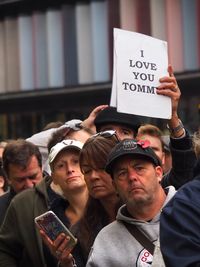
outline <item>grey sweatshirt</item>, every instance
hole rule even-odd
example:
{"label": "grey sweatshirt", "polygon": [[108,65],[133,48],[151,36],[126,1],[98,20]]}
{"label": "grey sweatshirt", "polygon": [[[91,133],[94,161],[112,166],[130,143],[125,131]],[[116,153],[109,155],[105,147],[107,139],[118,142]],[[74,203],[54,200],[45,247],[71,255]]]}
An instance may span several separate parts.
{"label": "grey sweatshirt", "polygon": [[[151,266],[153,257],[129,232],[121,221],[125,221],[131,224],[135,224],[152,242],[156,243],[159,236],[159,228],[160,212],[149,222],[136,220],[130,217],[125,216],[123,210],[127,207],[124,204],[119,210],[117,216],[117,220],[102,229],[99,233],[96,238],[93,246],[90,253],[86,267],[146,267]],[[174,187],[170,186],[167,188],[167,196],[163,206],[164,207],[173,196],[176,192]]]}

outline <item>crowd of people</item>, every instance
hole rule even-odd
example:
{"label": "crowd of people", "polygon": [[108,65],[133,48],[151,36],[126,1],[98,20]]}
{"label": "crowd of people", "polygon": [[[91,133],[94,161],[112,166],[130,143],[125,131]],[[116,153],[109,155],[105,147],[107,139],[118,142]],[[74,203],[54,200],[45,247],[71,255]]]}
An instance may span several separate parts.
{"label": "crowd of people", "polygon": [[[198,251],[200,242],[198,232],[200,208],[199,194],[200,186],[200,133],[190,134],[181,121],[178,114],[178,106],[180,101],[181,93],[171,66],[168,67],[169,76],[160,78],[160,85],[157,89],[157,94],[171,97],[172,109],[172,116],[167,122],[169,136],[163,136],[163,132],[155,125],[149,124],[144,124],[139,116],[117,112],[116,108],[105,105],[97,106],[84,121],[76,119],[63,123],[50,124],[41,131],[26,139],[9,140],[3,148],[1,159],[1,173],[3,178],[0,182],[2,193],[0,197],[0,266],[7,267],[74,267],[122,267],[127,266],[182,267],[200,266],[200,257]],[[60,233],[53,241],[44,230],[39,228],[35,223],[35,218],[48,211],[53,211],[61,221],[78,240],[73,248],[69,247],[70,239],[66,233]]]}

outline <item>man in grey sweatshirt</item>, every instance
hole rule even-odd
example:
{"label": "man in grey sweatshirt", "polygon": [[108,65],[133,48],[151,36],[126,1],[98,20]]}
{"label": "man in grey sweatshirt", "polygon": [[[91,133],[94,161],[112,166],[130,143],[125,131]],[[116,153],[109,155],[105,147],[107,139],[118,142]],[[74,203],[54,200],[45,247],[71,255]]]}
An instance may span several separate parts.
{"label": "man in grey sweatshirt", "polygon": [[159,229],[160,213],[162,209],[175,193],[175,189],[171,186],[163,189],[160,183],[162,176],[162,169],[160,160],[149,146],[148,141],[138,141],[125,139],[118,144],[113,149],[109,155],[106,170],[113,177],[113,183],[117,192],[120,196],[125,204],[119,209],[116,221],[103,228],[98,235],[95,241],[87,263],[87,267],[125,267],[144,267],[151,266],[153,259],[153,255],[130,233],[124,224],[125,222],[131,225],[135,225],[145,236],[149,238],[152,243],[156,244],[159,234]]}

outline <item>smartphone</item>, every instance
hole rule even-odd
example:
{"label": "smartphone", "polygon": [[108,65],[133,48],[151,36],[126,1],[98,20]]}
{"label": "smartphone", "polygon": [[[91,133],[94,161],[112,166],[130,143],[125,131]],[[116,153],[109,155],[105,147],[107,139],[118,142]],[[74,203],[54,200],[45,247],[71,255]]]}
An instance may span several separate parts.
{"label": "smartphone", "polygon": [[48,211],[43,214],[35,218],[35,222],[38,228],[43,230],[49,238],[53,241],[57,238],[59,234],[63,233],[68,236],[70,237],[70,239],[68,243],[69,250],[72,250],[75,245],[76,245],[77,241],[77,240],[74,236],[69,230],[61,221],[56,215],[53,211]]}

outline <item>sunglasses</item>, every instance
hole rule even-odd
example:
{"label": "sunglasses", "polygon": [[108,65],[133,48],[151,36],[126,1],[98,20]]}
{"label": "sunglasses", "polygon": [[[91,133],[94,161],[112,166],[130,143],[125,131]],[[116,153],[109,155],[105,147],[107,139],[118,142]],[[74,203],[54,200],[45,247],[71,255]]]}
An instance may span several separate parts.
{"label": "sunglasses", "polygon": [[99,132],[93,135],[92,137],[95,138],[99,136],[101,136],[105,138],[109,138],[113,136],[117,139],[118,142],[119,140],[117,134],[115,130],[109,130],[105,131]]}

